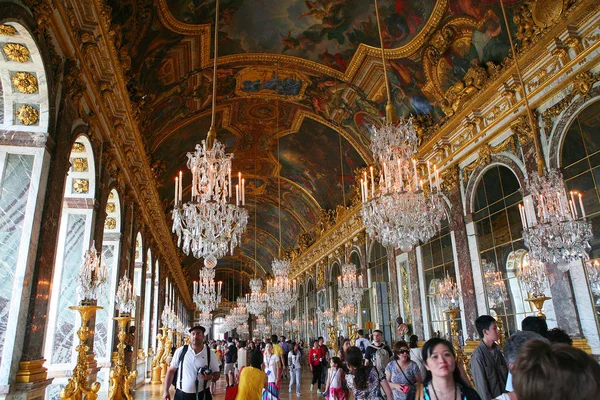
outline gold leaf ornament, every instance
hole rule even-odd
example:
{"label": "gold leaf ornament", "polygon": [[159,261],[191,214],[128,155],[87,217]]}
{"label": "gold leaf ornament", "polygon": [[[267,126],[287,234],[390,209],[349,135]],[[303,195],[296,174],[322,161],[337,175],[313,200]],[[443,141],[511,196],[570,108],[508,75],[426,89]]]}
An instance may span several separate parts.
{"label": "gold leaf ornament", "polygon": [[105,223],[104,225],[105,229],[111,229],[111,230],[116,228],[116,219],[112,218],[106,218]]}
{"label": "gold leaf ornament", "polygon": [[77,157],[79,158],[74,158],[72,162],[73,168],[76,172],[86,172],[88,169],[88,163],[87,158],[81,158]]}
{"label": "gold leaf ornament", "polygon": [[39,119],[39,112],[33,107],[29,105],[23,104],[16,112],[16,117],[21,124],[29,126],[33,125],[37,123]]}
{"label": "gold leaf ornament", "polygon": [[7,25],[0,25],[0,35],[9,36],[13,36],[15,35],[17,31],[16,30],[13,26]]}
{"label": "gold leaf ornament", "polygon": [[108,201],[106,208],[106,212],[109,213],[114,213],[116,209],[116,207],[115,203],[109,202]]}
{"label": "gold leaf ornament", "polygon": [[74,179],[72,184],[73,190],[77,193],[81,194],[88,193],[89,191],[89,181],[86,179]]}
{"label": "gold leaf ornament", "polygon": [[16,72],[12,78],[12,82],[16,90],[21,93],[28,94],[32,94],[38,92],[38,82],[36,77],[30,73],[26,72]]}
{"label": "gold leaf ornament", "polygon": [[85,150],[85,146],[84,144],[79,142],[75,142],[72,147],[72,152],[79,153],[84,152]]}
{"label": "gold leaf ornament", "polygon": [[22,63],[29,61],[30,57],[30,53],[28,49],[23,45],[15,43],[7,43],[3,46],[3,50],[5,54],[10,60]]}

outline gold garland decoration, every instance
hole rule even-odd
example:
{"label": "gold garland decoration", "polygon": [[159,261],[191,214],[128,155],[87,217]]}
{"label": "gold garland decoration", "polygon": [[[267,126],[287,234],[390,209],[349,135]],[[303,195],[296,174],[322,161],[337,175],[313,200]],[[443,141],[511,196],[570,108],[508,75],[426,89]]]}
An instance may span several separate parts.
{"label": "gold garland decoration", "polygon": [[20,63],[24,63],[30,60],[30,53],[27,47],[23,45],[15,43],[7,43],[3,46],[3,50],[5,54],[10,60],[15,61]]}
{"label": "gold garland decoration", "polygon": [[18,72],[13,75],[12,80],[13,85],[16,90],[21,93],[28,94],[32,94],[38,92],[38,83],[37,79],[33,74],[26,72]]}

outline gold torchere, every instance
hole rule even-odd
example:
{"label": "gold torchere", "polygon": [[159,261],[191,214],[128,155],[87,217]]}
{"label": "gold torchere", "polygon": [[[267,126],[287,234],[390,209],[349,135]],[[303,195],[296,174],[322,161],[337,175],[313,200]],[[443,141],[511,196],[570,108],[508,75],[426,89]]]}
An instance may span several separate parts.
{"label": "gold torchere", "polygon": [[110,382],[108,400],[133,400],[132,390],[137,376],[137,371],[133,371],[129,372],[125,364],[125,357],[124,352],[126,347],[125,342],[127,335],[126,329],[127,327],[127,323],[133,320],[131,317],[125,314],[125,315],[113,318],[118,322],[119,328],[118,340],[119,340],[116,365],[111,371],[110,378]]}
{"label": "gold torchere", "polygon": [[162,339],[163,341],[163,353],[160,360],[161,372],[161,379],[164,380],[168,366],[166,361],[171,349],[171,345],[172,341],[169,340],[170,331],[167,327],[162,327],[163,335]]}
{"label": "gold torchere", "polygon": [[158,333],[156,337],[157,343],[157,349],[155,353],[154,357],[152,361],[152,376],[150,384],[154,385],[157,384],[162,384],[161,375],[161,371],[162,369],[160,363],[164,349],[163,345],[162,334]]}
{"label": "gold torchere", "polygon": [[80,342],[76,349],[78,353],[77,364],[73,371],[73,377],[69,379],[68,384],[61,391],[59,395],[62,400],[80,400],[85,395],[88,400],[96,400],[98,396],[97,394],[101,386],[99,382],[94,382],[90,385],[88,382],[88,376],[89,362],[87,353],[90,348],[85,343],[90,334],[90,330],[87,325],[88,321],[99,310],[103,307],[92,305],[69,306],[70,310],[77,310],[80,314],[82,322],[77,334]]}
{"label": "gold torchere", "polygon": [[506,341],[505,331],[504,331],[502,318],[499,313],[497,309],[495,309],[496,315],[496,321],[499,339],[498,344],[503,347]]}
{"label": "gold torchere", "polygon": [[354,346],[357,338],[357,327],[353,324],[348,324],[347,326],[348,332],[348,336],[350,340],[351,345]]}
{"label": "gold torchere", "polygon": [[544,302],[551,299],[551,297],[549,297],[542,295],[543,296],[531,297],[530,297],[526,299],[525,300],[533,304],[537,310],[537,316],[546,319],[546,317],[542,310]]}
{"label": "gold torchere", "polygon": [[332,324],[328,325],[328,331],[330,343],[330,347],[334,350],[334,355],[338,356],[337,355],[338,351],[338,347],[336,335],[334,327]]}
{"label": "gold torchere", "polygon": [[451,328],[452,344],[454,349],[456,353],[456,360],[457,364],[462,366],[466,374],[472,383],[472,379],[469,366],[468,359],[463,350],[460,344],[458,333],[458,325],[456,319],[461,310],[458,308],[451,308],[444,311],[448,314],[451,324]]}

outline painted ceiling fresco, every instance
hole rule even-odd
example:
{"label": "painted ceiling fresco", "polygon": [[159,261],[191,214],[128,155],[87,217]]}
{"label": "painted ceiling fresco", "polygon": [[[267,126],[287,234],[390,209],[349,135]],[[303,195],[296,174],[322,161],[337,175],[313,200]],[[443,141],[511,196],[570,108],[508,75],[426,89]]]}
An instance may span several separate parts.
{"label": "painted ceiling fresco", "polygon": [[[270,261],[279,246],[277,181],[281,178],[282,218],[282,243],[284,247],[295,246],[300,234],[319,224],[322,210],[334,208],[349,198],[355,169],[372,162],[367,126],[381,123],[384,115],[385,95],[373,2],[364,0],[222,0],[219,25],[219,55],[217,75],[217,115],[218,137],[235,156],[233,167],[247,176],[250,219],[249,227],[254,225],[253,206],[257,205],[257,260],[265,271],[270,271]],[[133,108],[139,113],[140,127],[150,159],[157,172],[157,179],[167,218],[172,208],[172,180],[179,170],[187,172],[184,185],[191,179],[186,167],[187,153],[207,135],[210,119],[212,72],[212,25],[216,2],[203,0],[106,0],[112,10],[112,22]],[[444,124],[481,85],[480,79],[491,76],[504,66],[510,45],[498,0],[380,0],[385,52],[394,108],[398,117],[417,116],[431,131]],[[254,230],[249,228],[243,244],[234,257],[223,260],[225,264],[254,259]],[[512,16],[524,3],[519,0],[504,0],[513,34],[519,29]],[[184,261],[186,272],[195,276],[201,263],[187,257]],[[277,137],[280,137],[281,160],[277,160]],[[340,160],[340,134],[342,139],[342,164]],[[421,142],[428,140],[423,132]]]}

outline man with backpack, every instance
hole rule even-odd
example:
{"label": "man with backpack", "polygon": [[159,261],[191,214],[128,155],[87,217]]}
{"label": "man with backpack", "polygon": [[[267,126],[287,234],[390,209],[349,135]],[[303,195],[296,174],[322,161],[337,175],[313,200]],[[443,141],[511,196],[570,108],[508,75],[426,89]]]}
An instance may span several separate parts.
{"label": "man with backpack", "polygon": [[173,400],[213,400],[208,385],[210,381],[216,382],[220,378],[219,363],[216,356],[204,343],[205,335],[205,328],[198,325],[190,328],[190,345],[185,345],[177,349],[174,354],[170,365],[167,371],[165,379],[162,400],[171,400],[170,390],[170,386],[174,385],[176,390]]}
{"label": "man with backpack", "polygon": [[373,330],[373,343],[368,346],[365,352],[365,365],[368,366],[372,365],[376,366],[378,371],[384,371],[392,356],[392,352],[388,345],[383,343],[383,332],[380,330]]}
{"label": "man with backpack", "polygon": [[359,337],[356,341],[356,347],[358,347],[361,351],[364,358],[366,351],[367,347],[370,345],[369,341],[365,336],[363,329],[359,329],[358,332]]}

